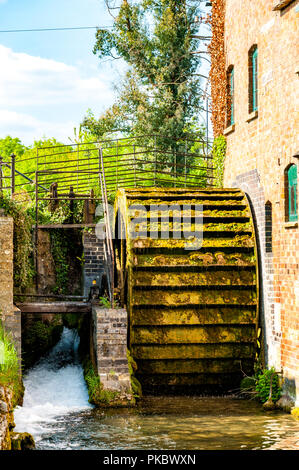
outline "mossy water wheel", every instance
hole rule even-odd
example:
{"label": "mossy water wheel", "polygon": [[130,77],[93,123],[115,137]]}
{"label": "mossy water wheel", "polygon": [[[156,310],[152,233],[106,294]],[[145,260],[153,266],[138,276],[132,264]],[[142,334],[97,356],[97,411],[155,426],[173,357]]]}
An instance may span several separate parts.
{"label": "mossy water wheel", "polygon": [[[258,316],[258,280],[257,257],[253,223],[250,208],[245,194],[237,189],[179,189],[137,188],[118,192],[116,202],[116,239],[123,232],[123,240],[115,239],[116,283],[120,303],[126,306],[129,318],[128,345],[138,366],[137,375],[145,391],[157,393],[223,393],[238,387],[244,372],[249,375],[253,372],[253,366],[256,350],[256,340]],[[202,223],[203,235],[202,246],[198,249],[188,250],[184,248],[184,240],[174,238],[174,219],[169,219],[169,239],[161,239],[161,224],[163,220],[163,204],[169,206],[188,204],[192,208],[202,204]],[[151,216],[151,204],[159,205],[161,210],[150,232],[148,223]],[[136,237],[136,214],[144,237]],[[145,206],[147,213],[135,209],[140,206]]]}

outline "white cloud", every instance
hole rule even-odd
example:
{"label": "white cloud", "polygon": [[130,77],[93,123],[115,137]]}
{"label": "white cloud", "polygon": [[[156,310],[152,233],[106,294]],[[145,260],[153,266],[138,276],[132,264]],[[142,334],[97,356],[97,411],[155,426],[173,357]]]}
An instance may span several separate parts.
{"label": "white cloud", "polygon": [[3,106],[38,106],[59,103],[89,103],[89,107],[93,101],[98,101],[99,97],[106,102],[111,95],[107,82],[104,77],[95,76],[88,78],[83,77],[78,68],[54,60],[37,57],[22,53],[17,53],[0,44],[0,61],[1,65],[0,84],[0,101]]}
{"label": "white cloud", "polygon": [[27,145],[32,144],[34,140],[38,140],[44,137],[54,137],[58,140],[65,142],[68,136],[72,136],[74,127],[78,127],[78,123],[72,121],[54,122],[44,120],[40,120],[29,114],[23,113],[17,113],[17,112],[5,109],[0,109],[0,129],[1,133],[0,137],[4,137],[9,134],[13,137],[18,137]]}
{"label": "white cloud", "polygon": [[[79,68],[57,61],[34,56],[24,53],[16,52],[0,44],[0,62],[1,66],[0,81],[0,102],[2,110],[0,112],[0,138],[7,134],[17,135],[24,140],[30,138],[30,143],[35,138],[40,137],[40,133],[58,138],[62,136],[66,137],[73,134],[74,122],[77,126],[83,117],[84,112],[89,108],[99,111],[110,105],[113,99],[113,94],[109,85],[109,78],[97,73],[93,69],[89,69],[89,76],[84,75]],[[65,135],[61,129],[66,130],[69,125],[73,125]]]}

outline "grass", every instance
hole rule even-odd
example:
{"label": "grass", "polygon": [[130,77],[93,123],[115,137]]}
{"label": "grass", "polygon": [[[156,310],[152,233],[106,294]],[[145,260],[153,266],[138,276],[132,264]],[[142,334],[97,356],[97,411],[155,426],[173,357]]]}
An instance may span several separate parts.
{"label": "grass", "polygon": [[12,341],[9,336],[5,333],[2,325],[0,320],[0,386],[10,387],[13,392],[13,406],[19,404],[22,400],[23,392],[24,390],[19,371],[19,361],[18,356]]}
{"label": "grass", "polygon": [[12,342],[9,337],[4,331],[2,324],[0,322],[0,384],[8,384],[14,381],[19,375],[19,363],[17,353]]}

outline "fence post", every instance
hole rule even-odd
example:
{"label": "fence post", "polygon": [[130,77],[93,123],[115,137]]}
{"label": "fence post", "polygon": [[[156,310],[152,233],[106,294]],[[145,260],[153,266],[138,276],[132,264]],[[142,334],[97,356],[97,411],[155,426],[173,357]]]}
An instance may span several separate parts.
{"label": "fence post", "polygon": [[116,147],[116,190],[118,190],[118,168],[119,160],[118,151],[119,147],[118,144],[118,140],[117,138]]}
{"label": "fence post", "polygon": [[155,165],[154,182],[154,186],[156,186],[157,180],[157,145],[156,134],[154,140],[154,145],[155,161]]}
{"label": "fence post", "polygon": [[133,147],[134,157],[134,185],[136,188],[136,160],[135,147],[135,143]]}
{"label": "fence post", "polygon": [[14,153],[12,153],[11,156],[11,197],[12,197],[15,191],[15,159],[16,157]]}
{"label": "fence post", "polygon": [[187,184],[187,140],[185,140],[185,156],[184,160],[185,166],[185,188]]}

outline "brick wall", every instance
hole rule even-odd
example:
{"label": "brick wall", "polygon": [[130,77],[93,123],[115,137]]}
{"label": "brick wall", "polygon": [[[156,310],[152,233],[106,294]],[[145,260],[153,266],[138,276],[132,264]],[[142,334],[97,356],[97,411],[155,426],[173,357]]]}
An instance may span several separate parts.
{"label": "brick wall", "polygon": [[127,351],[127,313],[125,309],[112,309],[102,308],[98,306],[93,306],[92,311],[93,335],[93,340],[98,374],[103,385],[104,389],[113,390],[131,393],[131,388],[130,377],[128,368]]}
{"label": "brick wall", "polygon": [[101,288],[101,281],[104,270],[103,240],[97,238],[95,234],[94,228],[91,233],[87,232],[83,235],[84,262],[84,295],[87,296],[89,295],[90,288],[94,279],[97,281],[97,285]]}
{"label": "brick wall", "polygon": [[[226,0],[225,35],[226,68],[234,64],[234,106],[235,124],[234,129],[227,130],[227,156],[225,164],[224,185],[228,187],[236,185],[243,188],[250,196],[256,216],[261,247],[262,271],[262,281],[264,293],[264,317],[265,321],[266,353],[268,364],[283,370],[286,386],[293,397],[299,404],[299,236],[298,223],[290,227],[285,221],[285,188],[284,171],[290,163],[299,164],[299,160],[295,156],[299,151],[298,128],[299,124],[298,113],[299,58],[298,53],[299,1],[293,1],[284,11],[272,11],[273,6],[279,1],[267,0],[263,1],[255,0],[245,2],[241,0]],[[248,116],[248,51],[255,43],[258,47],[258,112],[256,116]],[[266,250],[265,242],[269,242],[269,228],[265,231],[265,203],[272,204],[272,249]]]}

